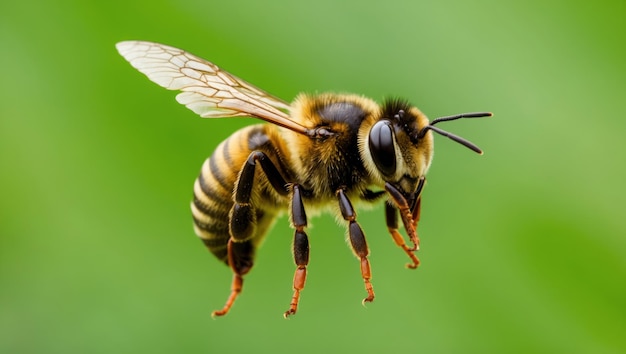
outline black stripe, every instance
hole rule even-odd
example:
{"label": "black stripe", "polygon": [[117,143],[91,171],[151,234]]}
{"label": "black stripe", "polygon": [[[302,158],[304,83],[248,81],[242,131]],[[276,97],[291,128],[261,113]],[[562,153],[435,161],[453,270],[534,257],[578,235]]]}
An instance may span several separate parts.
{"label": "black stripe", "polygon": [[213,254],[219,259],[223,261],[228,265],[228,261],[227,248],[225,243],[222,247],[216,249],[212,246],[206,243],[209,241],[201,238],[202,241],[212,254]]}
{"label": "black stripe", "polygon": [[211,248],[212,251],[216,249],[222,248],[226,248],[229,238],[200,238],[207,247]]}
{"label": "black stripe", "polygon": [[230,204],[220,203],[219,201],[222,199],[212,199],[214,203],[212,206],[206,204],[199,199],[194,194],[193,202],[194,206],[203,214],[211,218],[216,219],[227,219],[231,206]]}
{"label": "black stripe", "polygon": [[217,191],[206,183],[206,179],[204,175],[202,169],[201,171],[198,179],[200,186],[201,190],[209,199],[214,200],[221,200],[225,198],[230,199],[232,199],[232,191],[228,191],[228,193],[218,194],[217,195]]}
{"label": "black stripe", "polygon": [[215,161],[216,159],[213,157],[209,159],[209,163],[210,171],[218,182],[222,188],[230,193],[232,193],[233,186],[228,183],[226,178]]}
{"label": "black stripe", "polygon": [[217,219],[213,220],[209,223],[199,220],[195,217],[193,217],[194,223],[198,228],[211,234],[217,238],[222,235],[228,240],[229,235],[229,231],[228,220]]}

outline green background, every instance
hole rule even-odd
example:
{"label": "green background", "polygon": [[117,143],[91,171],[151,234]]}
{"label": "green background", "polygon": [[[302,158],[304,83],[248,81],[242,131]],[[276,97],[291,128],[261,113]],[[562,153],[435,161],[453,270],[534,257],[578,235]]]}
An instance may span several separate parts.
{"label": "green background", "polygon": [[[0,7],[0,163],[0,353],[346,352],[495,353],[626,353],[626,258],[625,193],[626,6],[624,0],[579,3],[568,1],[334,1],[131,1],[91,2],[69,1],[4,1]],[[309,276],[298,314],[287,321],[281,318],[289,303],[294,266],[290,252],[292,233],[285,217],[280,219],[262,248],[243,293],[227,317],[213,320],[209,313],[223,304],[228,292],[231,272],[211,256],[193,234],[189,205],[193,182],[202,163],[219,141],[253,120],[202,120],[174,101],[174,95],[150,82],[116,54],[114,43],[130,39],[157,41],[188,50],[288,101],[299,92],[352,91],[378,100],[390,96],[406,97],[431,117],[470,111],[493,110],[494,118],[446,123],[440,127],[470,139],[486,151],[482,157],[438,135],[434,162],[427,179],[420,226],[422,267],[414,272],[403,268],[407,259],[388,237],[381,206],[358,214],[370,246],[377,300],[365,308],[359,303],[365,294],[356,261],[345,243],[343,229],[328,214],[312,220]]]}

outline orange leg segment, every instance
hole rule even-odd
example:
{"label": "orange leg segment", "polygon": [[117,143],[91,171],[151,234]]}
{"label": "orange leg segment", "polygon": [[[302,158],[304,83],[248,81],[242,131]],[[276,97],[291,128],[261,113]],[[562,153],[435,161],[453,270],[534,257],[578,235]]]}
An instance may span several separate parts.
{"label": "orange leg segment", "polygon": [[222,316],[228,313],[234,302],[237,297],[241,292],[243,284],[243,279],[239,274],[234,274],[231,287],[231,292],[224,306],[221,310],[216,310],[212,312],[212,317]]}

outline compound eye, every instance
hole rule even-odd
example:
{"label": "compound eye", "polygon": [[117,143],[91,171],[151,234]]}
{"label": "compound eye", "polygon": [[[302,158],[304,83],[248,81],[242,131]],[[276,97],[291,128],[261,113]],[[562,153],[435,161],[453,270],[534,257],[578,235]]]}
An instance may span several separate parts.
{"label": "compound eye", "polygon": [[369,146],[370,152],[375,164],[383,175],[390,176],[394,174],[396,169],[396,159],[394,143],[394,136],[391,124],[391,122],[387,120],[381,120],[375,124],[370,131],[369,136]]}

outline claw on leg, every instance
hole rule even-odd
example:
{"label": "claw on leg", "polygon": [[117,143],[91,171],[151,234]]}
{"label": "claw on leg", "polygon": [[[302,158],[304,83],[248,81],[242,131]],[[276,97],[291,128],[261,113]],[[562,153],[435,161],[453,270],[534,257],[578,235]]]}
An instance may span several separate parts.
{"label": "claw on leg", "polygon": [[292,299],[289,310],[284,313],[284,318],[288,318],[288,316],[295,314],[297,311],[298,304],[299,302],[300,292],[304,287],[305,282],[306,278],[306,268],[303,266],[299,266],[296,271],[294,277],[294,291]]}
{"label": "claw on leg", "polygon": [[375,296],[372,285],[370,280],[371,278],[371,270],[369,262],[366,257],[361,257],[361,270],[362,276],[364,280],[365,286],[368,296],[362,300],[362,305],[365,305],[365,303],[373,301]]}

